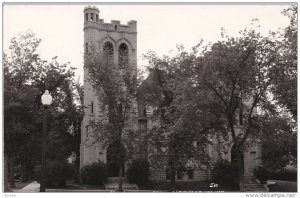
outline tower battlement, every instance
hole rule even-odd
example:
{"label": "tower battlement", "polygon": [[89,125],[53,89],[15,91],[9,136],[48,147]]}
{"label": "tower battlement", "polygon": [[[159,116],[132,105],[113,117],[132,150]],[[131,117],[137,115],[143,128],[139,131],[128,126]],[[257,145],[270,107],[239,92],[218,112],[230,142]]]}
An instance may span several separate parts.
{"label": "tower battlement", "polygon": [[97,10],[99,13],[99,9],[95,6],[88,6],[84,8],[84,12],[87,10]]}
{"label": "tower battlement", "polygon": [[94,7],[89,6],[84,9],[84,30],[87,28],[95,28],[100,30],[104,30],[120,32],[136,33],[137,31],[137,22],[134,20],[130,20],[126,25],[121,23],[119,20],[111,20],[111,23],[105,23],[103,19],[99,18],[99,10],[97,7],[93,6]]}

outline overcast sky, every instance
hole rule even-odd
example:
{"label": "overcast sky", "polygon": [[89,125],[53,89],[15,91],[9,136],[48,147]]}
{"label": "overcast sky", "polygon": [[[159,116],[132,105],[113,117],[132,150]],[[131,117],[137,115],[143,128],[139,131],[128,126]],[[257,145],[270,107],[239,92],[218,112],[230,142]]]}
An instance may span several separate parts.
{"label": "overcast sky", "polygon": [[[262,34],[267,34],[270,30],[274,31],[280,28],[285,28],[289,23],[289,19],[281,14],[282,10],[288,7],[288,4],[232,5],[218,5],[214,4],[210,5],[205,5],[201,4],[195,5],[156,4],[148,5],[101,5],[94,3],[100,10],[100,17],[106,22],[113,20],[120,20],[122,24],[126,24],[130,20],[137,20],[138,41],[138,45],[137,49],[139,66],[146,63],[141,60],[141,55],[149,51],[155,51],[158,55],[169,54],[170,50],[176,49],[176,44],[183,44],[186,49],[190,49],[203,39],[205,43],[214,42],[220,39],[221,27],[224,27],[227,33],[232,36],[237,36],[239,31],[245,28],[250,27],[251,19],[258,18],[260,22]],[[39,51],[42,58],[50,60],[51,57],[58,56],[59,62],[70,62],[72,66],[77,68],[76,76],[83,76],[83,10],[86,5],[34,5],[4,5],[3,12],[3,44],[4,50],[8,49],[10,39],[30,29],[37,37],[43,39]]]}

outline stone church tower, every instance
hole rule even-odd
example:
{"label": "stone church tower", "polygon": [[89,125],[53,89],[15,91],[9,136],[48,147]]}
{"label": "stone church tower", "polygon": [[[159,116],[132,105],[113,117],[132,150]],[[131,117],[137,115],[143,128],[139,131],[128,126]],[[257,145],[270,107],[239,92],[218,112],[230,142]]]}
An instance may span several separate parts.
{"label": "stone church tower", "polygon": [[[113,58],[114,64],[128,64],[130,69],[136,76],[137,66],[137,28],[136,21],[130,21],[125,25],[120,24],[120,21],[116,20],[112,20],[111,23],[104,23],[103,19],[98,18],[100,17],[98,8],[89,6],[84,9],[84,49],[86,53],[90,45],[96,46],[100,52],[105,53]],[[107,163],[107,149],[101,151],[99,147],[90,144],[93,140],[89,132],[90,129],[89,124],[90,120],[97,118],[99,111],[99,106],[97,103],[97,98],[90,83],[88,81],[88,72],[85,67],[84,72],[84,103],[85,107],[83,120],[81,126],[80,166],[80,168],[93,162],[100,160]]]}

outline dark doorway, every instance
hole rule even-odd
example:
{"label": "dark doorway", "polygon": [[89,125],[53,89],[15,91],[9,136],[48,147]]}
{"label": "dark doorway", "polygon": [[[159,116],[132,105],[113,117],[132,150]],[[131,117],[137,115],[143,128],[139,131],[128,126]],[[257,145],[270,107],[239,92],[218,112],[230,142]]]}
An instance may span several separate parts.
{"label": "dark doorway", "polygon": [[124,166],[125,160],[125,148],[122,144],[121,147],[121,152],[119,151],[119,147],[118,143],[111,143],[108,148],[107,151],[107,168],[108,176],[111,177],[118,177],[119,175],[119,163],[121,160],[122,166],[122,172],[123,172],[122,176],[124,177],[125,175],[125,164]]}
{"label": "dark doorway", "polygon": [[[231,149],[231,162],[237,164],[238,160],[237,152],[235,151],[239,148],[234,144]],[[242,163],[242,168],[244,171],[244,155],[243,151],[238,151],[241,152],[240,155],[240,159]]]}

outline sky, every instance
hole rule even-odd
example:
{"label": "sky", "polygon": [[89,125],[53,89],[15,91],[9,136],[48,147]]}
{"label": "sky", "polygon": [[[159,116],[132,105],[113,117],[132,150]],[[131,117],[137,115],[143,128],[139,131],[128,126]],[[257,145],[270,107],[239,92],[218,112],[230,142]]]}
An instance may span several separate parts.
{"label": "sky", "polygon": [[[221,28],[224,27],[228,35],[233,36],[237,36],[240,30],[250,27],[252,18],[259,18],[260,30],[262,34],[267,35],[269,31],[275,31],[279,28],[283,28],[287,27],[289,23],[289,19],[281,14],[282,10],[288,7],[288,4],[201,4],[127,4],[120,5],[112,4],[110,5],[93,3],[100,11],[100,17],[106,22],[113,20],[120,20],[122,24],[127,24],[128,20],[137,20],[137,40],[138,66],[141,67],[146,64],[146,60],[142,60],[142,54],[146,54],[149,51],[153,51],[160,55],[170,54],[171,49],[176,51],[176,45],[181,44],[188,50],[197,44],[203,39],[204,43],[215,42],[221,39]],[[60,62],[70,62],[70,66],[77,68],[76,77],[80,76],[83,82],[83,10],[87,5],[58,4],[54,5],[48,5],[42,4],[38,5],[30,4],[21,5],[9,4],[3,5],[3,48],[5,52],[8,49],[11,39],[21,33],[31,30],[37,37],[43,39],[38,51],[43,59],[49,60],[53,57],[57,55]]]}

